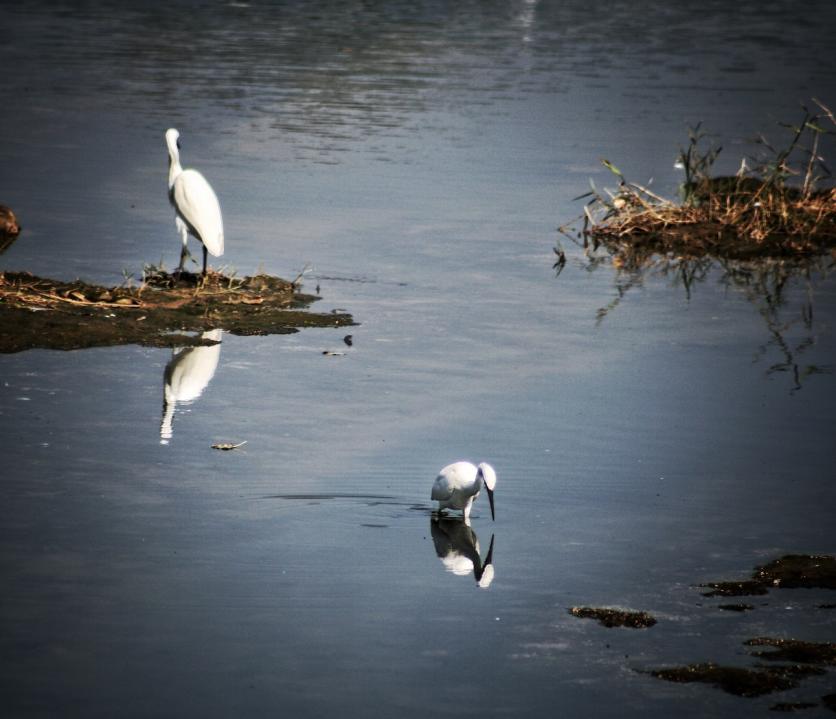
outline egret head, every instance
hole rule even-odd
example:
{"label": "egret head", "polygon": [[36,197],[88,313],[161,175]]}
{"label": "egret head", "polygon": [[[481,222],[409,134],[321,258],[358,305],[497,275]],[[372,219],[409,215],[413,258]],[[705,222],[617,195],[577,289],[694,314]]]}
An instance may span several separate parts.
{"label": "egret head", "polygon": [[180,133],[171,126],[169,129],[165,131],[165,144],[168,145],[168,149],[176,148],[180,148]]}
{"label": "egret head", "polygon": [[496,474],[492,466],[486,463],[480,463],[478,466],[478,472],[481,477],[487,492],[491,510],[492,518],[495,521],[494,502],[494,490],[496,483]]}
{"label": "egret head", "polygon": [[169,157],[169,176],[168,181],[169,191],[173,186],[176,178],[182,170],[179,159],[179,133],[175,128],[171,128],[166,131],[165,136]]}
{"label": "egret head", "polygon": [[171,128],[166,131],[165,136],[167,146],[171,157],[175,158],[178,156],[179,144],[179,132],[175,128]]}

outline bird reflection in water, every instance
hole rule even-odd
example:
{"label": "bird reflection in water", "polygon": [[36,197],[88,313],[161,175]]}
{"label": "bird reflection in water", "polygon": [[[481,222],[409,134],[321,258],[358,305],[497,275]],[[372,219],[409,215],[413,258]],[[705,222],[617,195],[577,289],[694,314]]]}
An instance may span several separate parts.
{"label": "bird reflection in water", "polygon": [[430,528],[436,553],[446,570],[461,577],[472,573],[479,587],[486,588],[492,583],[495,574],[493,564],[494,535],[492,534],[488,552],[483,563],[478,538],[467,520],[446,518],[432,516]]}
{"label": "bird reflection in water", "polygon": [[214,345],[190,347],[176,350],[166,366],[164,374],[164,396],[163,413],[160,430],[161,444],[168,444],[173,434],[172,425],[176,404],[194,401],[200,396],[214,376],[219,359],[223,331],[220,328],[201,333],[201,339],[216,341]]}

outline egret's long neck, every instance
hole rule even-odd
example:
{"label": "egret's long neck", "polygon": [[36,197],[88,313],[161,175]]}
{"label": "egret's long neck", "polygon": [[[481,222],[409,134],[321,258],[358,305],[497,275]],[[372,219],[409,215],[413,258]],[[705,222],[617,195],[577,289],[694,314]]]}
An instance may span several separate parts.
{"label": "egret's long neck", "polygon": [[177,176],[182,172],[182,169],[179,158],[179,151],[176,144],[176,140],[172,141],[172,139],[167,136],[167,144],[169,155],[169,177],[168,179],[169,189],[171,189]]}
{"label": "egret's long neck", "polygon": [[483,489],[484,485],[484,481],[480,472],[476,478],[471,488],[470,495],[475,495]]}
{"label": "egret's long neck", "polygon": [[170,147],[169,170],[169,176],[168,180],[169,190],[173,187],[176,177],[183,171],[179,161],[179,154],[175,148],[172,152]]}

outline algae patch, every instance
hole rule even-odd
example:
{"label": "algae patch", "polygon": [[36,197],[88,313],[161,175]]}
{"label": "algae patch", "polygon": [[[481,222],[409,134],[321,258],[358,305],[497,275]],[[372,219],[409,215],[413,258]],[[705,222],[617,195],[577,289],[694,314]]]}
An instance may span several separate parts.
{"label": "algae patch", "polygon": [[38,348],[66,350],[100,346],[131,344],[162,347],[186,347],[210,343],[200,337],[187,335],[218,328],[235,335],[261,335],[291,333],[302,327],[340,327],[354,324],[350,314],[339,312],[317,314],[305,309],[319,298],[299,293],[295,284],[279,278],[262,274],[238,278],[211,272],[205,277],[184,272],[177,276],[151,267],[138,287],[101,287],[77,280],[68,282],[38,277],[26,272],[0,272],[0,352],[9,353]]}

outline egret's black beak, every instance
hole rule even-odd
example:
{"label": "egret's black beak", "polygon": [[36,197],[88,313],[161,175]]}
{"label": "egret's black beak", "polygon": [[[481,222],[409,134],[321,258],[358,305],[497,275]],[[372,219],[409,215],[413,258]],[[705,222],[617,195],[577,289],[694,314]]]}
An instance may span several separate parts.
{"label": "egret's black beak", "polygon": [[494,541],[495,537],[492,535],[488,553],[482,567],[485,567],[492,564],[493,558],[492,560],[494,545]]}
{"label": "egret's black beak", "polygon": [[494,491],[486,487],[487,494],[489,501],[492,516],[492,520],[495,521],[494,498]]}
{"label": "egret's black beak", "polygon": [[477,584],[481,581],[488,566],[492,566],[492,560],[494,544],[494,535],[492,535],[488,553],[483,563],[479,557],[479,564],[475,566],[474,573]]}

